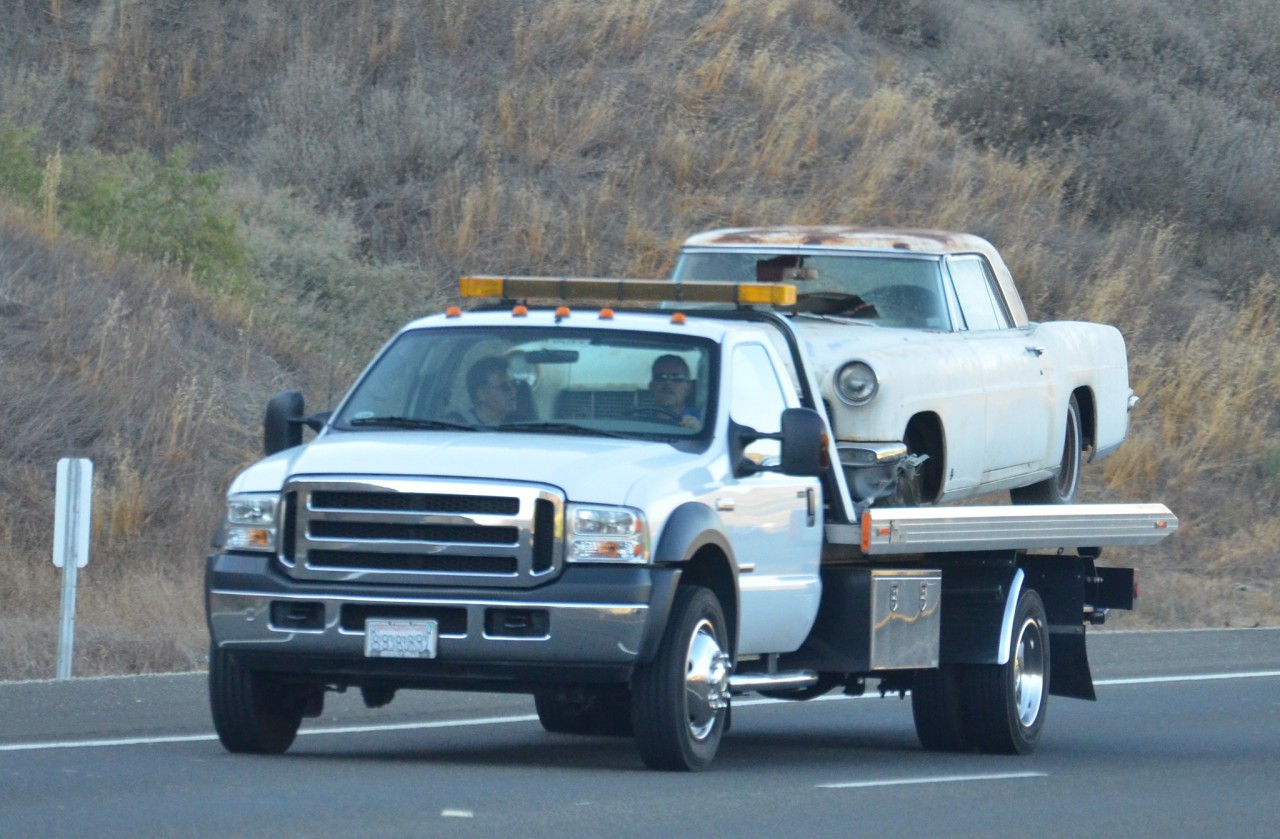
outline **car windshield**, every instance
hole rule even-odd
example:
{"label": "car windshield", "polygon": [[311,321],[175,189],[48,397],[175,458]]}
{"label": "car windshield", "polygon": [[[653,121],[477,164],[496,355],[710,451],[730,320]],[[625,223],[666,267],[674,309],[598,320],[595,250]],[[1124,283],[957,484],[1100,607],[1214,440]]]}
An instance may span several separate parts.
{"label": "car windshield", "polygon": [[333,420],[334,428],[368,430],[454,430],[586,435],[676,440],[704,438],[714,412],[714,343],[696,338],[636,332],[563,328],[455,327],[418,329],[401,334],[387,347],[353,389]]}
{"label": "car windshield", "polygon": [[681,254],[672,278],[678,280],[716,280],[738,282],[790,282],[797,287],[797,303],[792,311],[859,319],[882,326],[946,330],[953,328],[943,290],[939,259],[914,255],[851,253],[812,253],[755,250],[747,251],[687,251]]}

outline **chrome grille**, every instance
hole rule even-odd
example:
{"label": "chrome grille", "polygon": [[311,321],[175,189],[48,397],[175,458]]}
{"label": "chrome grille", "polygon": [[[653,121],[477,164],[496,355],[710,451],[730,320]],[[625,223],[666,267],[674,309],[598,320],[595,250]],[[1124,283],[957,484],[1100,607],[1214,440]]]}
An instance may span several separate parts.
{"label": "chrome grille", "polygon": [[564,500],[559,492],[548,486],[420,478],[342,477],[313,477],[292,481],[286,486],[283,548],[279,559],[285,572],[296,578],[375,583],[522,587],[534,585],[559,572],[563,559],[562,523]]}

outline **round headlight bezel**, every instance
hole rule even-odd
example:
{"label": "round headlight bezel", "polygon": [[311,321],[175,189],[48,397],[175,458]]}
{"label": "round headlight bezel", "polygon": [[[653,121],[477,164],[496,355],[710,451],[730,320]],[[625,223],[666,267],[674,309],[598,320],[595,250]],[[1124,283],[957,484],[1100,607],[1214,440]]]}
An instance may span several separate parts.
{"label": "round headlight bezel", "polygon": [[845,363],[837,371],[833,380],[835,393],[842,402],[853,407],[862,407],[872,402],[879,390],[879,379],[873,367],[864,361],[856,360]]}

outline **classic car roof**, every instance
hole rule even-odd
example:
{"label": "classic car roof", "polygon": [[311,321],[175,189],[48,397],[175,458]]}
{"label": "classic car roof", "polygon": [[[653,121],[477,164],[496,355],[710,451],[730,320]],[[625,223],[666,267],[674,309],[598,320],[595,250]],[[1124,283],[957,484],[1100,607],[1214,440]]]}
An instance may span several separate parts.
{"label": "classic car roof", "polygon": [[973,234],[937,230],[885,228],[853,226],[792,226],[728,228],[707,231],[690,236],[683,243],[684,249],[744,249],[779,250],[820,249],[908,252],[928,255],[981,254],[993,269],[1016,326],[1024,326],[1028,321],[1027,314],[1005,262],[995,247],[985,239]]}
{"label": "classic car roof", "polygon": [[683,242],[686,247],[728,247],[759,246],[767,248],[782,247],[813,247],[846,249],[903,250],[929,254],[982,253],[999,259],[999,254],[991,244],[981,237],[972,234],[933,230],[838,226],[780,226],[772,227],[728,228],[708,231],[691,236]]}

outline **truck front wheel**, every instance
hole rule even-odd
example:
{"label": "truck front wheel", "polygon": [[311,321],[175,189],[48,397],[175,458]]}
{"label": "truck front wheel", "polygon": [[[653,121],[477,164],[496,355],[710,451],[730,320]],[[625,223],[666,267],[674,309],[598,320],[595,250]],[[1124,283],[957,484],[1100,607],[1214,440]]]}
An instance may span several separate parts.
{"label": "truck front wheel", "polygon": [[211,708],[215,729],[224,747],[234,753],[277,754],[285,752],[294,741],[302,719],[307,710],[309,695],[304,687],[281,683],[270,675],[246,669],[227,651],[214,648],[210,655],[209,689]]}
{"label": "truck front wheel", "polygon": [[966,703],[970,714],[970,733],[978,750],[989,753],[1026,754],[1036,749],[1045,721],[1049,696],[1050,652],[1047,620],[1042,600],[1033,589],[1021,592],[1015,614],[1009,659],[1005,665],[971,665],[965,668]]}
{"label": "truck front wheel", "polygon": [[653,769],[696,771],[706,768],[713,760],[727,722],[730,664],[726,626],[720,602],[709,589],[686,585],[677,590],[666,630],[654,660],[637,668],[632,681],[632,716],[640,753],[645,765]]}

